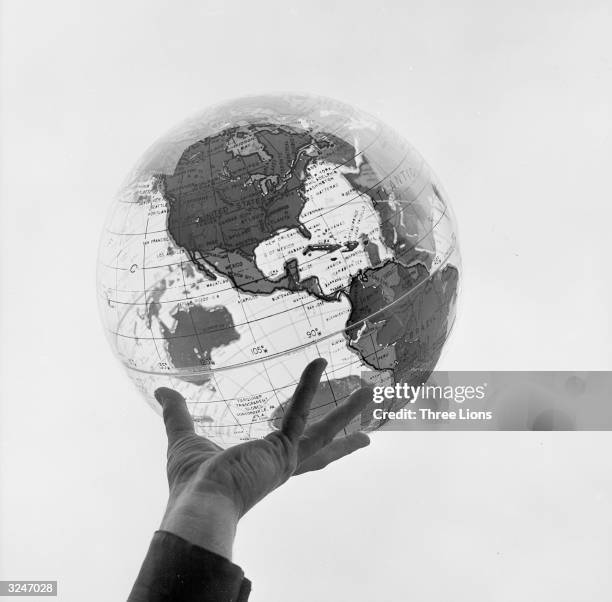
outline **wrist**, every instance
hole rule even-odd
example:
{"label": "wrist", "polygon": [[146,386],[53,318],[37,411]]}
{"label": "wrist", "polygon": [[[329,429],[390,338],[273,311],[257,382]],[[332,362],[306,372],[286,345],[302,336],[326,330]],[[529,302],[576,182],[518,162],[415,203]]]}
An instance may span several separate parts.
{"label": "wrist", "polygon": [[161,524],[160,529],[174,534],[194,544],[231,560],[239,514],[233,502],[225,496],[214,493],[195,495],[191,495],[187,492],[183,492],[176,496],[171,495]]}

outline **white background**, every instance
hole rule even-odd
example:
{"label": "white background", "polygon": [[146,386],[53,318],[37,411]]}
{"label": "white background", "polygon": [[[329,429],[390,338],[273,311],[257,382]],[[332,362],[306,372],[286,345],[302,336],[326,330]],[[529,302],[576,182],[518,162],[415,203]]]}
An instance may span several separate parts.
{"label": "white background", "polygon": [[[609,1],[326,2],[34,2],[13,0],[1,4],[1,253],[0,578],[59,579],[60,600],[108,602],[125,599],[165,505],[164,436],[161,422],[134,390],[108,347],[98,320],[95,293],[96,245],[107,209],[124,175],[148,145],[178,121],[215,101],[245,94],[283,90],[319,93],[352,103],[392,124],[419,149],[444,182],[458,217],[465,270],[458,324],[439,367],[447,369],[612,370],[610,257],[612,124],[612,15]],[[379,433],[370,448],[321,473],[293,479],[250,512],[239,527],[234,559],[254,582],[253,602],[382,602],[395,600],[494,602],[603,601],[612,599],[612,442],[610,433],[402,433]]]}

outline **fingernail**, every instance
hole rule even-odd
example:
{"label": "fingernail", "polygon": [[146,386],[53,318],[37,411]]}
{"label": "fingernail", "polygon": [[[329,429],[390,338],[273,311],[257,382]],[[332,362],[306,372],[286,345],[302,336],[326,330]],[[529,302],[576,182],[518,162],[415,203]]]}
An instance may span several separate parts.
{"label": "fingernail", "polygon": [[155,390],[154,395],[159,404],[163,406],[164,402],[171,401],[173,398],[176,399],[181,395],[176,391],[166,387],[161,387]]}
{"label": "fingernail", "polygon": [[356,433],[355,438],[358,438],[358,441],[360,448],[367,447],[370,443],[371,442],[369,436],[364,432],[359,431],[361,432]]}
{"label": "fingernail", "polygon": [[155,390],[154,395],[157,401],[162,405],[166,402],[177,403],[184,401],[184,397],[179,392],[174,389],[166,387],[161,387]]}

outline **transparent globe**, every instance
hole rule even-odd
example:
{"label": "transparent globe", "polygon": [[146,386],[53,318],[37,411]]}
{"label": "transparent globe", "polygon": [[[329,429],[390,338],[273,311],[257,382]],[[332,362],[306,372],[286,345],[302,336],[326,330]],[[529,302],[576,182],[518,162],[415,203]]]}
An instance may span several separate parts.
{"label": "transparent globe", "polygon": [[[115,353],[152,407],[161,412],[152,392],[159,386],[173,387],[185,396],[198,433],[225,447],[265,435],[276,428],[305,363],[320,356],[329,364],[311,411],[311,421],[321,417],[361,385],[388,386],[398,382],[421,382],[434,368],[454,322],[460,270],[460,262],[453,215],[440,185],[417,151],[380,120],[337,101],[313,96],[287,94],[244,98],[217,105],[178,126],[150,148],[125,181],[112,206],[101,238],[98,263],[98,294],[102,320]],[[367,407],[345,430],[377,430],[382,424]]]}

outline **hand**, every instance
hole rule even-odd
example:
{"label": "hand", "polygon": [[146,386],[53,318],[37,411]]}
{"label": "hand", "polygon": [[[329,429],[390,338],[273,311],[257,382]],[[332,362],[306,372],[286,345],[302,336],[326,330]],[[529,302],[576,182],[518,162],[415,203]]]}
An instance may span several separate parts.
{"label": "hand", "polygon": [[250,508],[293,475],[321,469],[332,462],[369,444],[369,437],[361,431],[341,438],[333,439],[372,399],[372,390],[367,388],[360,389],[318,421],[306,427],[310,406],[327,363],[324,359],[317,359],[306,367],[283,419],[281,428],[258,440],[249,441],[225,450],[205,438],[195,434],[193,420],[188,411],[184,398],[176,391],[166,388],[158,388],[154,394],[161,405],[168,438],[168,463],[169,499],[167,508],[160,528],[230,559],[237,522]]}

